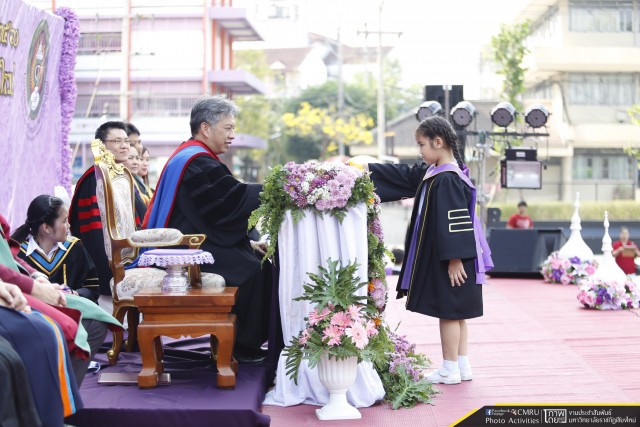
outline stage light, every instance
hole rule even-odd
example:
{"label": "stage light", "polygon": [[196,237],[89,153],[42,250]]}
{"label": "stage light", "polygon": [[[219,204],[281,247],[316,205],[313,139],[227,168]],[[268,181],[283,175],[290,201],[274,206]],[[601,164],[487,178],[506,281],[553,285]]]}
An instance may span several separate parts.
{"label": "stage light", "polygon": [[472,121],[474,117],[476,112],[476,108],[470,102],[466,101],[461,101],[452,109],[450,114],[453,122],[457,125],[464,128],[468,126]]}
{"label": "stage light", "polygon": [[424,101],[419,107],[416,113],[416,119],[420,122],[429,117],[442,114],[443,110],[441,104],[436,101]]}
{"label": "stage light", "polygon": [[534,104],[529,107],[525,112],[525,122],[533,128],[539,128],[545,125],[548,119],[549,113],[547,109],[541,104]]}
{"label": "stage light", "polygon": [[505,102],[501,102],[494,107],[491,112],[491,121],[496,125],[502,127],[506,127],[514,121],[515,117],[516,111],[512,104]]}

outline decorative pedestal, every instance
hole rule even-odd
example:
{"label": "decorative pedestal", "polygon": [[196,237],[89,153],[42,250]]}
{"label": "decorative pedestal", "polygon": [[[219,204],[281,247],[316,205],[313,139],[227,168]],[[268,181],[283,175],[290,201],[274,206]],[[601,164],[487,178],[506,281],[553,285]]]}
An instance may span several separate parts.
{"label": "decorative pedestal", "polygon": [[235,328],[236,316],[230,312],[236,301],[237,295],[237,287],[225,287],[222,293],[212,290],[195,288],[186,290],[183,294],[166,293],[158,289],[152,290],[143,290],[134,296],[135,303],[144,319],[138,327],[138,340],[142,361],[142,369],[138,376],[138,387],[143,388],[151,388],[157,386],[164,370],[161,336],[178,338],[184,335],[195,337],[211,334],[211,350],[217,366],[217,388],[230,389],[235,388],[236,382],[237,363],[231,358],[235,339]]}
{"label": "decorative pedestal", "polygon": [[317,417],[322,420],[361,419],[361,413],[354,407],[347,402],[346,394],[348,389],[355,382],[358,362],[356,356],[341,360],[334,358],[329,359],[327,355],[323,355],[317,365],[320,382],[326,387],[330,394],[328,403],[321,408],[316,410]]}
{"label": "decorative pedestal", "polygon": [[140,258],[139,263],[140,266],[147,266],[154,265],[162,267],[166,267],[166,273],[162,283],[162,290],[166,292],[177,293],[183,293],[188,289],[190,289],[189,278],[187,270],[187,266],[198,264],[213,263],[214,259],[210,253],[202,250],[184,249],[154,249],[143,253]]}

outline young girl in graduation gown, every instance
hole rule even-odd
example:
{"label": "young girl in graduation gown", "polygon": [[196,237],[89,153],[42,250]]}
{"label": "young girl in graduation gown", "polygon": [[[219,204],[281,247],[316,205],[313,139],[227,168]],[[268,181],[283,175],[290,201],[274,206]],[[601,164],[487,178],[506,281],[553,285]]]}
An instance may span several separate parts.
{"label": "young girl in graduation gown", "polygon": [[485,281],[484,272],[492,267],[489,249],[482,229],[475,215],[475,189],[468,177],[468,171],[459,152],[456,133],[448,121],[440,117],[431,117],[421,122],[416,132],[416,138],[422,158],[430,167],[424,164],[415,166],[384,164],[368,164],[377,191],[382,201],[397,200],[404,197],[416,197],[405,244],[405,257],[398,281],[398,298],[407,297],[406,306],[408,310],[438,318],[439,322],[443,360],[443,366],[427,377],[433,383],[456,384],[473,378],[468,356],[468,332],[466,319],[483,316],[482,285]]}

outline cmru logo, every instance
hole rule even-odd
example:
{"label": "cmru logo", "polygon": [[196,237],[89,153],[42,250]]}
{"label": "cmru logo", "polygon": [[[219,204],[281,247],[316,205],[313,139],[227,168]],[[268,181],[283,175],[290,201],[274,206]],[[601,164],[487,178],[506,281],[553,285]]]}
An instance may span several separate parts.
{"label": "cmru logo", "polygon": [[567,409],[544,409],[544,422],[547,423],[556,424],[567,423]]}

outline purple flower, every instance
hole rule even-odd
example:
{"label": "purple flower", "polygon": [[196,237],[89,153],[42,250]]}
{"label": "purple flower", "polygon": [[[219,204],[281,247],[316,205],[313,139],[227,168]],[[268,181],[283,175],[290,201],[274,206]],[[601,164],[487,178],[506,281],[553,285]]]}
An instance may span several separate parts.
{"label": "purple flower", "polygon": [[73,161],[72,157],[72,153],[69,142],[69,136],[71,124],[75,109],[77,94],[77,89],[74,72],[76,61],[76,57],[80,35],[80,27],[79,20],[75,12],[71,8],[65,7],[56,8],[55,14],[65,19],[62,49],[58,77],[60,89],[61,105],[61,135],[60,146],[62,155],[61,160],[61,168],[59,174],[59,180],[62,186],[71,194],[71,177],[72,179],[71,166]]}

